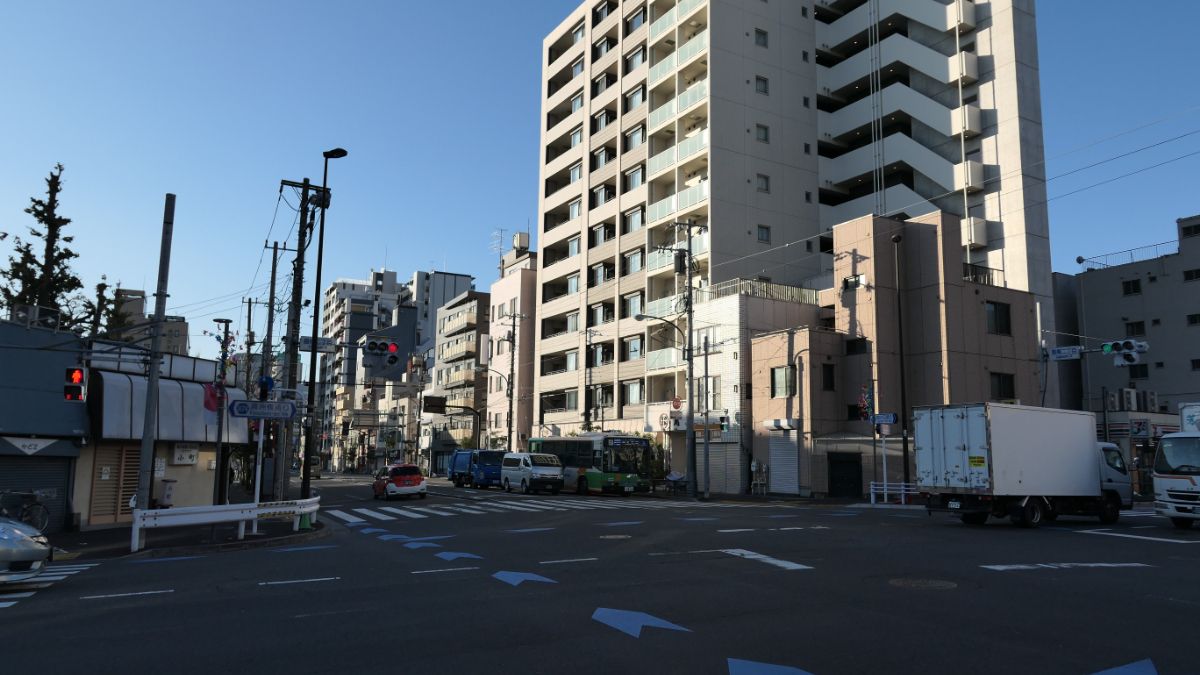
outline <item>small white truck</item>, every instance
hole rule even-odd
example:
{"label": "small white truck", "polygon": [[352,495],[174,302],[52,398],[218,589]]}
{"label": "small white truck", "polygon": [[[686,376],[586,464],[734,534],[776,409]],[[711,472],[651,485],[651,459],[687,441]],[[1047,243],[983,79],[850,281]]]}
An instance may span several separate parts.
{"label": "small white truck", "polygon": [[927,511],[957,512],[965,524],[983,525],[989,517],[1009,517],[1014,524],[1030,528],[1064,515],[1097,515],[1103,524],[1117,522],[1120,510],[1132,507],[1131,478],[1118,446],[1096,441],[1096,423],[1093,413],[996,403],[918,407],[913,410],[917,488],[927,498]]}
{"label": "small white truck", "polygon": [[1180,407],[1180,432],[1164,435],[1159,441],[1154,467],[1153,478],[1155,497],[1155,512],[1168,518],[1177,529],[1189,529],[1200,517],[1200,403],[1182,403]]}

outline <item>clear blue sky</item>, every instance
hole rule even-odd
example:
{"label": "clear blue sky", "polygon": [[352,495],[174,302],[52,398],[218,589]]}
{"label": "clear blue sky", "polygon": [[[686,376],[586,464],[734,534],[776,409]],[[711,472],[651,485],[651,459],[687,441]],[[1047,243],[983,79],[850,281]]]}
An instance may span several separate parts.
{"label": "clear blue sky", "polygon": [[[178,194],[169,308],[192,319],[193,349],[211,356],[216,344],[198,334],[220,315],[244,324],[243,294],[264,297],[269,254],[254,277],[276,208],[280,178],[320,180],[322,150],[342,145],[351,155],[330,165],[334,200],[328,216],[325,277],[364,277],[371,268],[447,270],[474,274],[483,288],[495,277],[495,256],[488,250],[493,229],[536,228],[540,41],[576,4],[575,0],[396,2],[63,2],[15,0],[5,3],[0,112],[0,231],[23,235],[31,219],[22,212],[56,161],[66,166],[62,213],[74,219],[76,267],[90,290],[102,274],[126,287],[154,289],[164,193]],[[1044,0],[1038,5],[1047,173],[1051,177],[1200,128],[1200,76],[1193,41],[1200,1],[1158,0],[1146,9],[1118,0]],[[1200,149],[1200,133],[1049,182],[1055,269],[1074,272],[1074,259],[1174,239],[1174,218],[1199,213],[1200,154],[1078,194],[1054,197]],[[281,204],[270,238],[282,240],[294,223],[295,211]],[[1136,132],[1110,137],[1167,118]]]}

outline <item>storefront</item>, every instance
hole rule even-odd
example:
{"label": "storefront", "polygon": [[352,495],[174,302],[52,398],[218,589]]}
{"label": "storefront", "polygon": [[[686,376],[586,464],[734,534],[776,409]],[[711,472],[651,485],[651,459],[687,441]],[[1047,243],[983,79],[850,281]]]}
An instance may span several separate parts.
{"label": "storefront", "polygon": [[[50,533],[57,532],[72,525],[71,508],[71,483],[73,462],[80,455],[80,440],[25,437],[3,436],[0,440],[0,493],[15,493],[3,497],[3,504],[11,509],[20,504],[19,495],[32,495],[48,509],[50,518],[46,531]],[[10,517],[19,518],[19,512],[10,512]]]}

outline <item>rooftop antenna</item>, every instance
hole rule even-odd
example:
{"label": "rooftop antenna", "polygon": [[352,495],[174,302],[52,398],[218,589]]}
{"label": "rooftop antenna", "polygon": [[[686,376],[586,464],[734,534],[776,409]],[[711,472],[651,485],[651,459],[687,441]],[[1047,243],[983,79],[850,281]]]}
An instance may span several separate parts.
{"label": "rooftop antenna", "polygon": [[498,228],[492,231],[489,250],[498,255],[498,268],[503,274],[504,235],[507,231],[507,228]]}

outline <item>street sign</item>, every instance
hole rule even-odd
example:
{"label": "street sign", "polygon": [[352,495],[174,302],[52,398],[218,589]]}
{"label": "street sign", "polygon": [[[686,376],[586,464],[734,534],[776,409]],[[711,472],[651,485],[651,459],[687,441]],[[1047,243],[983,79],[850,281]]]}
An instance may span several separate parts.
{"label": "street sign", "polygon": [[1063,346],[1061,347],[1053,347],[1049,349],[1049,357],[1051,361],[1079,360],[1081,358],[1082,346]]}
{"label": "street sign", "polygon": [[[317,353],[335,353],[335,345],[333,339],[329,337],[319,337],[317,340]],[[304,352],[309,352],[312,348],[312,336],[301,336],[299,340],[299,351]]]}
{"label": "street sign", "polygon": [[897,413],[881,413],[873,415],[872,424],[882,424],[893,425],[898,422],[898,417]]}
{"label": "street sign", "polygon": [[231,416],[242,418],[283,419],[292,419],[296,413],[296,405],[290,401],[264,401],[240,400],[229,403],[229,412]]}

